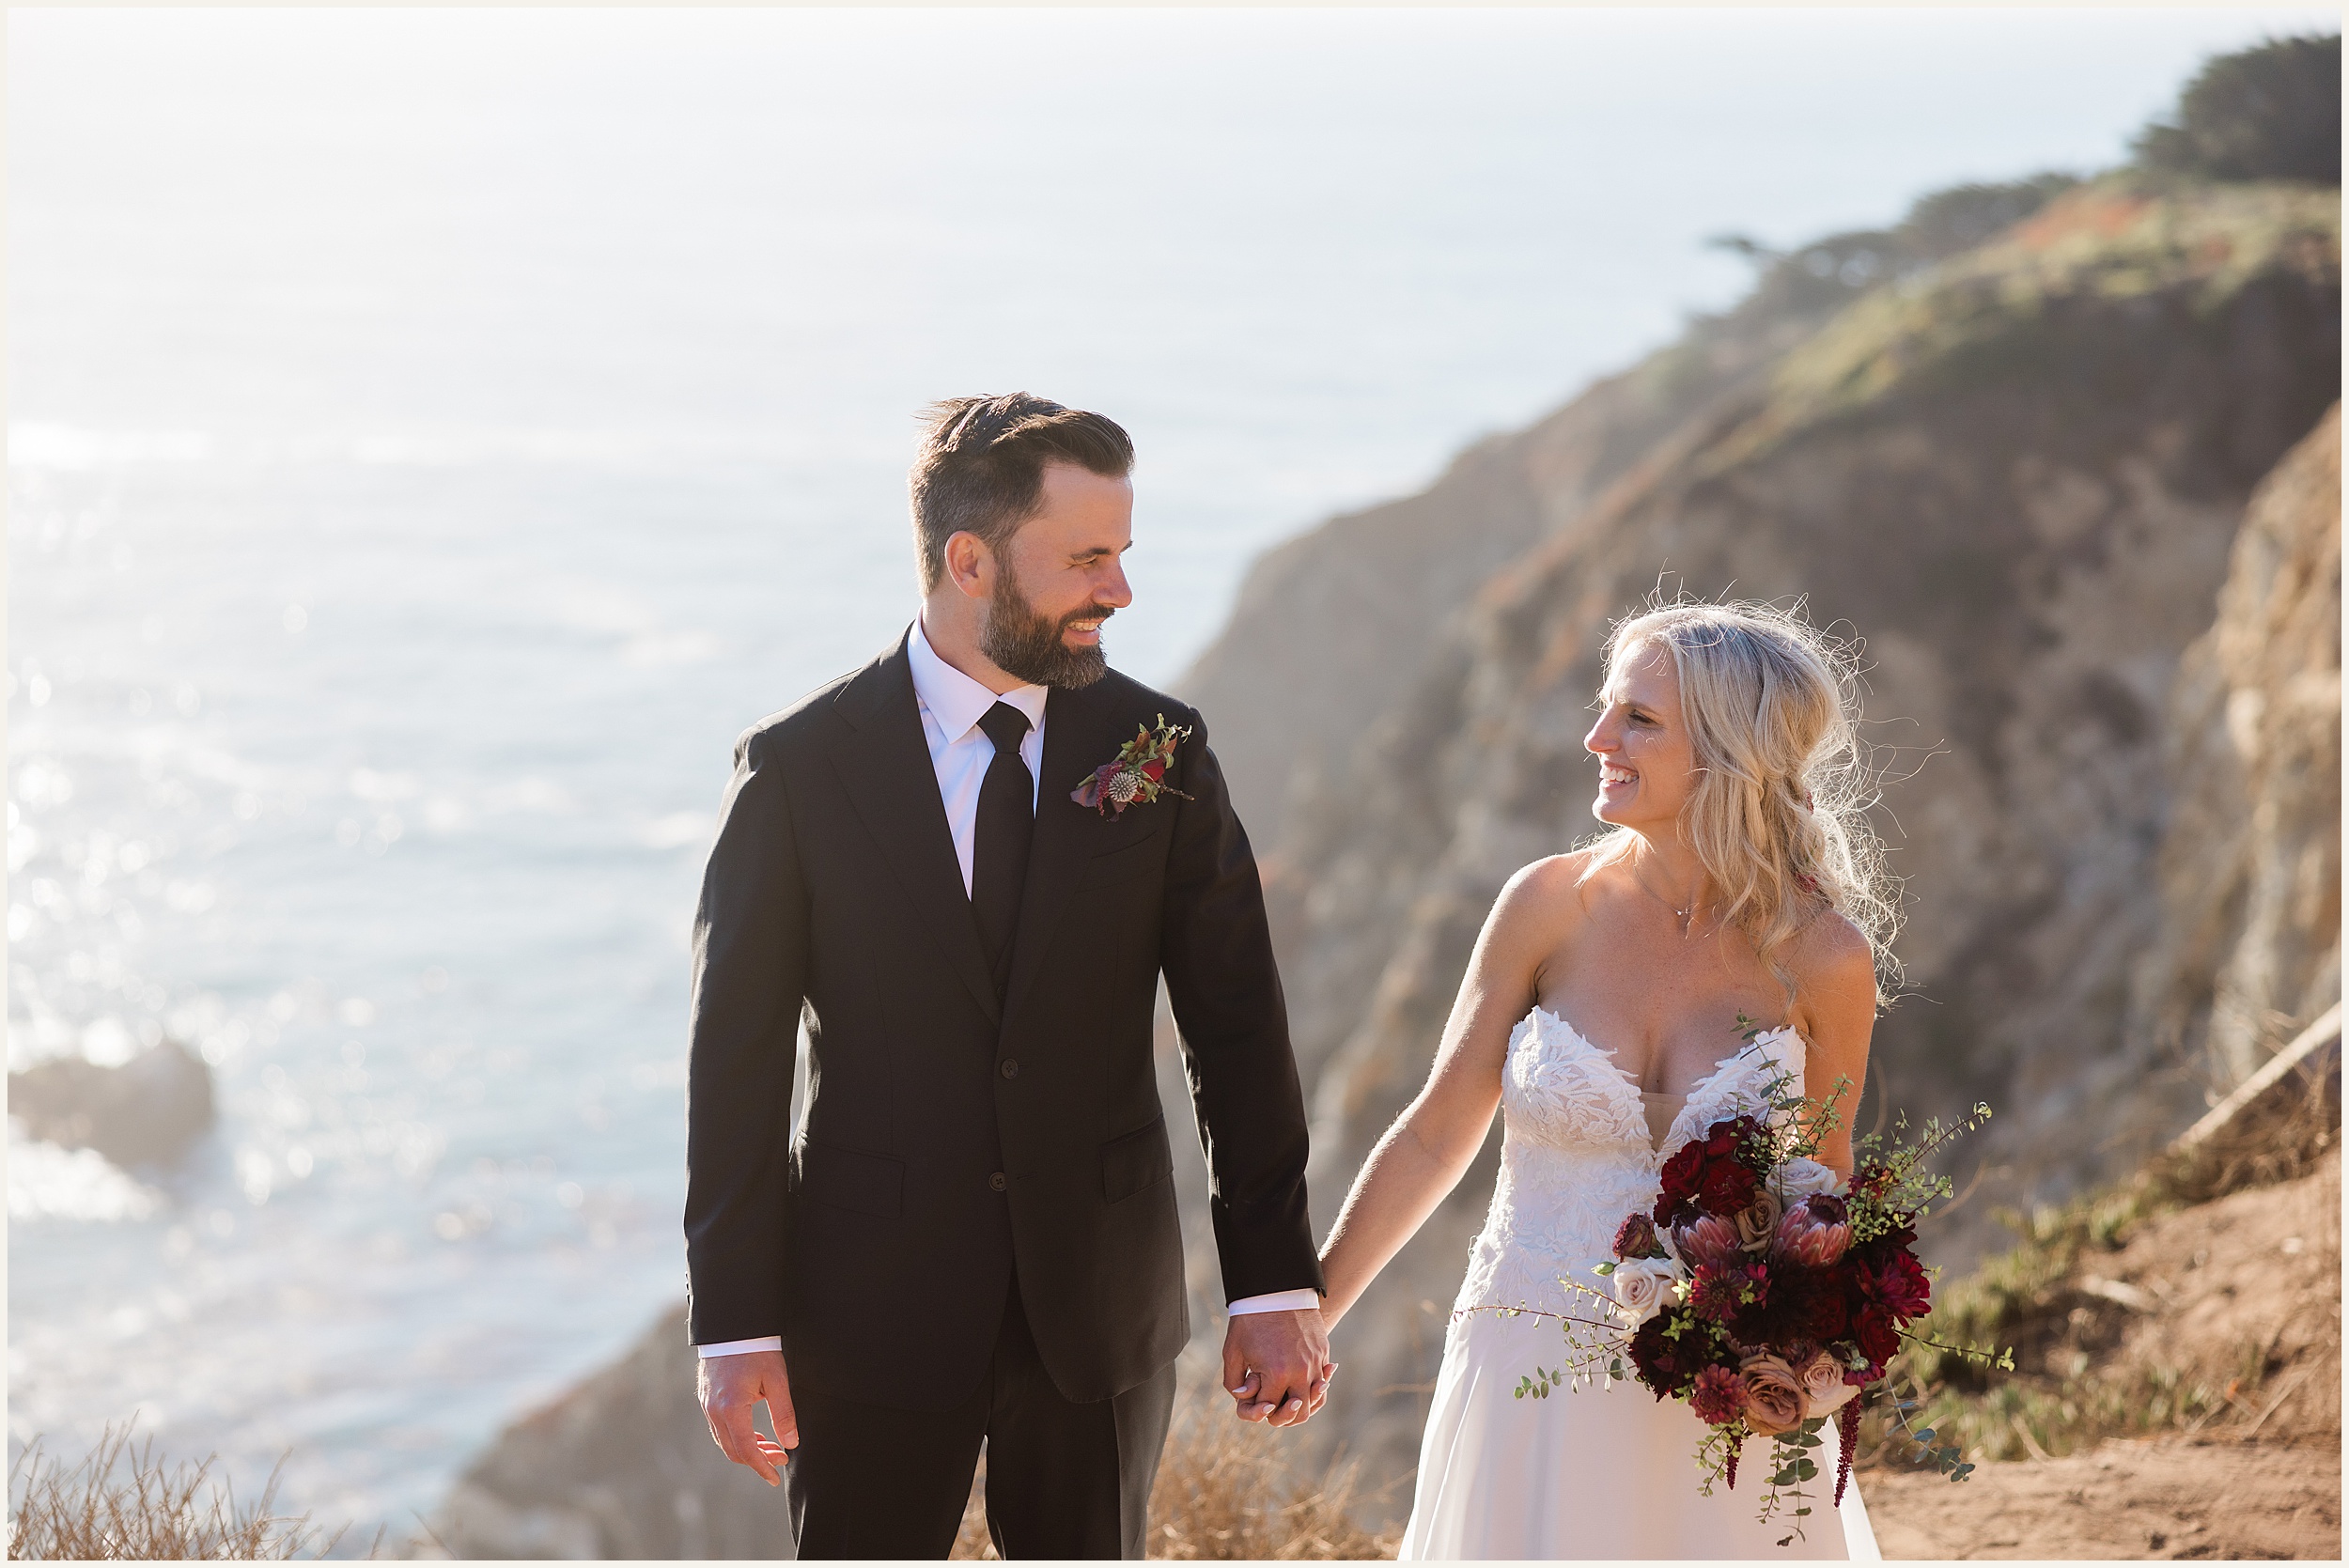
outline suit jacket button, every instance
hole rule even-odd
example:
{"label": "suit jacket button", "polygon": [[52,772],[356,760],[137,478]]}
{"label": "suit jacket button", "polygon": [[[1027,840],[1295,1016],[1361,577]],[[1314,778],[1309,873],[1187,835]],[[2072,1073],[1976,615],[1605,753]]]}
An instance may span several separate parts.
{"label": "suit jacket button", "polygon": [[1002,1063],[1000,1070],[1003,1078],[1006,1079],[1016,1079],[1019,1071],[1019,1065],[1016,1059],[1007,1059]]}
{"label": "suit jacket button", "polygon": [[1005,1190],[1007,1187],[1007,1179],[1003,1172],[999,1172],[991,1174],[988,1179],[988,1184],[991,1189],[998,1192]]}

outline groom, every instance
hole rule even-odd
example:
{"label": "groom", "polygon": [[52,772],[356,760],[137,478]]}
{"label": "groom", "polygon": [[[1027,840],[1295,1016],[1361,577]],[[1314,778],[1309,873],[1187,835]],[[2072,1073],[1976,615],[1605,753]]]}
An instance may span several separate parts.
{"label": "groom", "polygon": [[[886,653],[742,736],[696,915],[685,1224],[703,1405],[720,1448],[772,1483],[783,1473],[801,1558],[945,1556],[985,1441],[988,1529],[1003,1557],[1141,1558],[1146,1502],[1171,1418],[1176,1357],[1190,1334],[1168,1126],[1154,1087],[1152,1015],[1163,974],[1211,1167],[1213,1224],[1230,1311],[1222,1373],[1242,1418],[1293,1425],[1318,1408],[1330,1371],[1304,1183],[1308,1134],[1255,865],[1196,712],[1107,668],[1100,625],[1132,598],[1119,559],[1131,539],[1131,443],[1111,420],[1019,393],[938,404],[910,477],[922,612]],[[801,1027],[811,1051],[806,1109],[796,1133],[787,1111]],[[775,1440],[751,1421],[763,1400]]]}

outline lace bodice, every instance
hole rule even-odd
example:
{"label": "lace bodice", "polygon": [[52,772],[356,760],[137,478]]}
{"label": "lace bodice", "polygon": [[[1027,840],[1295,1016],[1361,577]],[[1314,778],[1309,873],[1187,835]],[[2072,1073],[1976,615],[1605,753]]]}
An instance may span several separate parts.
{"label": "lace bodice", "polygon": [[1487,1221],[1473,1245],[1456,1307],[1522,1306],[1563,1313],[1570,1306],[1563,1278],[1600,1287],[1591,1267],[1610,1255],[1615,1231],[1626,1215],[1654,1203],[1662,1165],[1669,1154],[1716,1121],[1742,1113],[1766,1114],[1768,1086],[1783,1075],[1796,1094],[1802,1094],[1803,1044],[1791,1027],[1761,1033],[1699,1082],[1674,1118],[1660,1151],[1652,1144],[1637,1083],[1565,1020],[1537,1006],[1511,1032],[1503,1072],[1504,1148]]}

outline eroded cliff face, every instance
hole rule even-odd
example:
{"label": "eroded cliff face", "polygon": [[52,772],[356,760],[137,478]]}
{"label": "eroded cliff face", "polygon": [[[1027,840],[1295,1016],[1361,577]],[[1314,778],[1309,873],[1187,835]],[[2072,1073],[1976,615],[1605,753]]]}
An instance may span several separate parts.
{"label": "eroded cliff face", "polygon": [[[1212,715],[1212,737],[1259,853],[1272,862],[1323,794],[1346,787],[1340,773],[1353,754],[1362,722],[1386,706],[1377,691],[1365,704],[1365,684],[1408,677],[1427,662],[1447,624],[1484,581],[1574,519],[1688,425],[1750,395],[1772,366],[1830,313],[1837,290],[1771,301],[1699,328],[1686,340],[1626,374],[1604,380],[1530,429],[1490,439],[1461,455],[1428,491],[1333,519],[1265,554],[1252,567],[1224,633],[1185,677],[1185,695]],[[1269,677],[1283,688],[1270,701],[1261,690]]]}
{"label": "eroded cliff face", "polygon": [[[1878,1025],[1865,1126],[1888,1102],[1923,1116],[1989,1098],[1999,1114],[1974,1150],[1982,1183],[1927,1242],[1958,1265],[1995,1236],[1989,1208],[2053,1198],[2127,1168],[2201,1107],[2204,1080],[2168,1041],[2131,1022],[2131,972],[2165,929],[2155,862],[2171,809],[2164,740],[2182,654],[2206,629],[2251,489],[2325,412],[2340,384],[2338,194],[2256,185],[2160,192],[2108,182],[2076,192],[1993,242],[1861,299],[1662,433],[1654,448],[1561,488],[1539,542],[1480,584],[1407,668],[1363,656],[1332,660],[1354,743],[1295,759],[1275,836],[1285,981],[1315,1110],[1315,1204],[1325,1225],[1369,1146],[1422,1083],[1482,916],[1507,875],[1590,832],[1595,768],[1581,750],[1605,629],[1663,583],[1707,595],[1807,599],[1812,618],[1866,642],[1869,733],[1892,781],[1880,822],[1911,900],[1901,952],[1909,991]],[[1327,1421],[1380,1476],[1408,1468],[1463,1255],[1490,1192],[1490,1151],[1341,1328],[1342,1384]],[[1278,754],[1246,758],[1248,733],[1288,735],[1304,722],[1279,682],[1202,703],[1236,777],[1278,772]],[[1330,533],[1282,559],[1283,576],[1376,573],[1363,536]],[[1454,541],[1482,533],[1470,492],[1439,487],[1419,502],[1424,531]]]}
{"label": "eroded cliff face", "polygon": [[2255,492],[2235,542],[2215,624],[2185,652],[2170,710],[2168,770],[2178,790],[2157,865],[2165,929],[2141,971],[2135,1030],[2149,1047],[2206,1063],[2216,1093],[2233,1087],[2341,994],[2341,411],[2338,404]]}

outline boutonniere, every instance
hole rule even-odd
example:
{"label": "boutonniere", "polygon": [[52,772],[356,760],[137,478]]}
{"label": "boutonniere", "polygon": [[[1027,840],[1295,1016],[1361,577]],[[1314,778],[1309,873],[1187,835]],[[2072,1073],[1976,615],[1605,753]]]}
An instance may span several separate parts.
{"label": "boutonniere", "polygon": [[1081,806],[1097,808],[1105,815],[1119,815],[1128,804],[1154,802],[1162,792],[1187,800],[1191,798],[1162,782],[1178,743],[1193,732],[1189,727],[1169,725],[1160,713],[1156,727],[1139,726],[1136,737],[1120,748],[1115,759],[1094,769],[1070,796]]}

